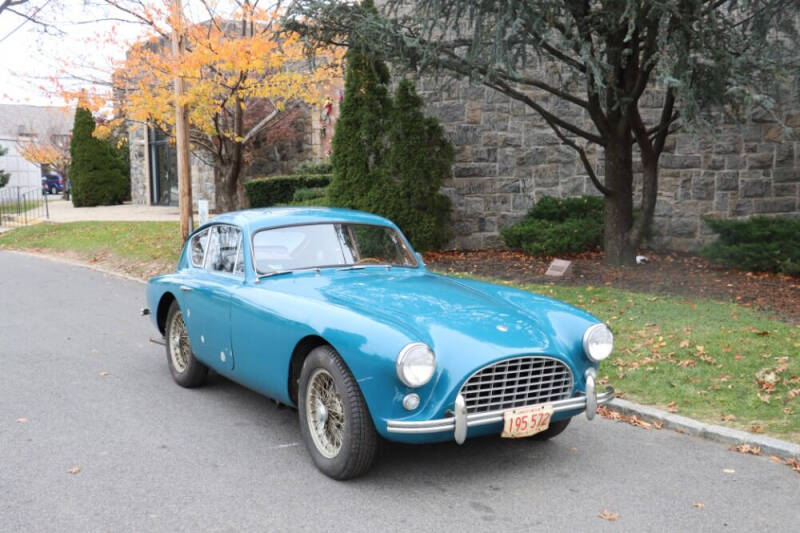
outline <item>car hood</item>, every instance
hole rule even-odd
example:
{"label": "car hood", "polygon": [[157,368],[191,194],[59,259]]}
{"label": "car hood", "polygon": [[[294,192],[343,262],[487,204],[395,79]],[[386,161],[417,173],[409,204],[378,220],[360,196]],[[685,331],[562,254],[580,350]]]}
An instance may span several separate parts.
{"label": "car hood", "polygon": [[329,276],[315,276],[302,282],[298,277],[281,279],[277,286],[296,295],[319,300],[325,304],[343,307],[363,315],[395,324],[403,328],[411,339],[428,343],[439,353],[454,347],[474,353],[502,355],[512,353],[533,353],[564,354],[572,351],[576,332],[580,334],[595,319],[582,311],[558,301],[508,287],[474,282],[408,269],[370,269],[334,272]]}

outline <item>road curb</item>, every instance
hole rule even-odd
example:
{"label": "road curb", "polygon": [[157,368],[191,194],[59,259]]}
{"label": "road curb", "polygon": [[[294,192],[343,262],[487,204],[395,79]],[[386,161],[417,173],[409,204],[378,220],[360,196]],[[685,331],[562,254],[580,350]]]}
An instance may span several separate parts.
{"label": "road curb", "polygon": [[800,459],[800,445],[784,441],[771,437],[747,432],[717,425],[705,423],[648,406],[640,405],[620,398],[616,398],[607,404],[610,409],[626,416],[634,415],[638,418],[647,422],[656,422],[661,424],[663,428],[695,436],[730,446],[745,444],[759,447],[763,455],[776,456],[782,459]]}

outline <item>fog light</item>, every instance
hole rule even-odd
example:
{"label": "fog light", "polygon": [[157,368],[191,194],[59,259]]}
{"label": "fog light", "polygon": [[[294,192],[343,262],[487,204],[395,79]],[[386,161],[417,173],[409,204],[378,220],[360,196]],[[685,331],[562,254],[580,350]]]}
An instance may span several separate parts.
{"label": "fog light", "polygon": [[410,411],[415,409],[419,406],[420,398],[418,394],[414,393],[410,393],[403,398],[402,404],[405,409]]}

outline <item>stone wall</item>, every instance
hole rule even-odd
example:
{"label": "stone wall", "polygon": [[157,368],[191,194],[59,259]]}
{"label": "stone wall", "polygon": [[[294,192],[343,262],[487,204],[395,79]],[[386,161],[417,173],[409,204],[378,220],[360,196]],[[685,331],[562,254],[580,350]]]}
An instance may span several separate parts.
{"label": "stone wall", "polygon": [[[463,82],[424,80],[417,85],[430,114],[439,119],[456,149],[453,177],[442,191],[452,199],[454,237],[452,245],[466,250],[502,246],[499,229],[520,219],[539,198],[546,195],[561,197],[597,193],[573,150],[561,144],[545,123],[532,109],[493,90]],[[783,116],[789,130],[771,122],[754,120],[746,124],[724,124],[709,138],[683,133],[671,136],[660,160],[660,185],[650,246],[678,250],[696,250],[714,237],[702,220],[701,216],[744,217],[758,214],[800,216],[800,106],[795,94],[794,107]],[[644,116],[660,113],[660,96],[656,93],[647,95],[641,103]],[[588,153],[601,177],[603,172],[602,151]],[[559,114],[576,113],[567,106],[561,109],[553,102]],[[588,117],[574,116],[581,123],[588,124]]]}

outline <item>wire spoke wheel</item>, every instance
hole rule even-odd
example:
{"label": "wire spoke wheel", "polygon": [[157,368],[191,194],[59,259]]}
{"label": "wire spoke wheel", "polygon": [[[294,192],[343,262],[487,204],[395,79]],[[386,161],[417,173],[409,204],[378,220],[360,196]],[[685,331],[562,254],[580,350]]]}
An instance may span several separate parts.
{"label": "wire spoke wheel", "polygon": [[316,369],[309,379],[309,384],[306,391],[306,417],[311,436],[318,451],[325,457],[329,459],[337,456],[341,450],[344,438],[345,424],[344,406],[337,392],[333,377],[326,369]]}
{"label": "wire spoke wheel", "polygon": [[182,317],[182,313],[177,312],[172,315],[172,320],[169,330],[169,351],[172,364],[176,371],[180,373],[185,372],[189,365],[189,359],[191,351],[191,347],[185,325]]}
{"label": "wire spoke wheel", "polygon": [[186,323],[177,301],[172,301],[168,310],[165,328],[165,348],[168,365],[172,376],[176,383],[183,387],[190,388],[201,385],[208,372],[208,368],[195,358],[192,348]]}

